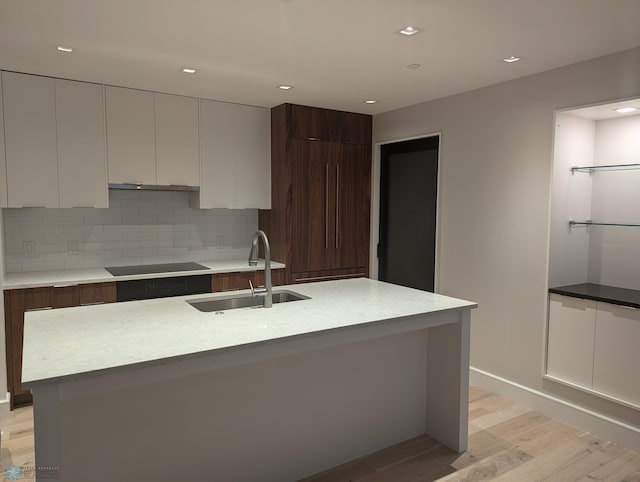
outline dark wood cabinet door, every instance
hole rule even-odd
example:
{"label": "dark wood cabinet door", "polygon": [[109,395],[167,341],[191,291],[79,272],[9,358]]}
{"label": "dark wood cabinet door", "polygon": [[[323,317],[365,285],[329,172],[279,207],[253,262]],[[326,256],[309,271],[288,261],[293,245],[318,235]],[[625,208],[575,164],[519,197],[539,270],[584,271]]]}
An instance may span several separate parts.
{"label": "dark wood cabinet door", "polygon": [[[254,287],[263,286],[265,282],[264,271],[247,271],[245,272],[221,273],[212,276],[212,291],[216,292],[236,290],[249,289],[249,279],[253,283]],[[284,284],[284,270],[280,269],[271,271],[272,285],[275,286]]]}
{"label": "dark wood cabinet door", "polygon": [[326,269],[332,265],[327,249],[334,234],[333,214],[335,207],[335,199],[333,191],[332,173],[330,167],[330,159],[340,150],[340,144],[321,141],[314,141],[291,139],[289,155],[292,168],[292,188],[291,227],[292,238],[291,257],[291,268],[294,272]]}
{"label": "dark wood cabinet door", "polygon": [[333,242],[336,251],[334,255],[339,268],[349,268],[368,267],[369,249],[371,164],[368,146],[351,144],[343,144],[340,155],[337,159],[335,167],[336,173],[336,195],[335,224],[337,228]]}
{"label": "dark wood cabinet door", "polygon": [[107,303],[115,303],[117,298],[116,283],[114,282],[107,282],[105,283],[95,283],[78,285],[77,289],[78,293],[78,304],[82,306],[89,305]]}

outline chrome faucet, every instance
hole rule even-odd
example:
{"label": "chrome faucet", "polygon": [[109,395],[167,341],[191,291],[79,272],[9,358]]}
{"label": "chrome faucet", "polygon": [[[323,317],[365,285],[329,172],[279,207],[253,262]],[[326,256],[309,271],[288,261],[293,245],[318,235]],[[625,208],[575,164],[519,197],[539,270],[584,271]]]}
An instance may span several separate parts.
{"label": "chrome faucet", "polygon": [[249,282],[253,296],[263,295],[264,297],[263,308],[271,308],[273,299],[272,294],[271,269],[270,262],[270,248],[267,236],[262,230],[258,230],[253,234],[251,250],[248,260],[249,266],[257,266],[258,246],[258,239],[262,237],[265,251],[265,287],[261,288],[254,288],[250,279]]}

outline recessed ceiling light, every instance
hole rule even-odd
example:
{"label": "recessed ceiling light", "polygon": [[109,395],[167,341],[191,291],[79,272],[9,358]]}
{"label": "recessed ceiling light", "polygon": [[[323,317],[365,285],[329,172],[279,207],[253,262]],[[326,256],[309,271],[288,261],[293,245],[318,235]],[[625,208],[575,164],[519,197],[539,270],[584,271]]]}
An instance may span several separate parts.
{"label": "recessed ceiling light", "polygon": [[367,104],[373,104],[377,103],[377,100],[370,99],[362,101]]}
{"label": "recessed ceiling light", "polygon": [[184,68],[183,67],[182,72],[190,74],[194,74],[198,71],[196,69],[190,68]]}
{"label": "recessed ceiling light", "polygon": [[407,69],[416,70],[421,68],[422,66],[423,65],[416,63],[412,63],[414,64],[408,64],[406,67]]}
{"label": "recessed ceiling light", "polygon": [[73,48],[69,47],[61,46],[57,46],[57,50],[61,52],[64,52],[69,53],[73,52]]}
{"label": "recessed ceiling light", "polygon": [[289,90],[293,89],[293,86],[287,85],[280,85],[279,84],[278,89],[285,90]]}
{"label": "recessed ceiling light", "polygon": [[517,62],[518,61],[522,58],[511,55],[513,56],[508,57],[503,59],[504,62],[509,63]]}
{"label": "recessed ceiling light", "polygon": [[412,36],[419,33],[423,31],[424,29],[417,28],[412,26],[408,26],[395,32],[393,33],[395,33],[407,36]]}
{"label": "recessed ceiling light", "polygon": [[633,107],[624,107],[622,108],[613,109],[618,113],[628,113],[636,111],[637,109]]}

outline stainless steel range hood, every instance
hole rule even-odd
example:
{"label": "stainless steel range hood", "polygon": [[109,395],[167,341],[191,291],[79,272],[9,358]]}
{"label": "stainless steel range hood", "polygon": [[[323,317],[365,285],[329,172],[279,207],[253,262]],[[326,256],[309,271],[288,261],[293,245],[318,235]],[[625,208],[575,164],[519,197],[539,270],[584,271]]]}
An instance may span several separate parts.
{"label": "stainless steel range hood", "polygon": [[198,192],[201,188],[198,186],[176,185],[159,185],[141,184],[127,183],[121,184],[109,183],[108,186],[109,189],[126,190],[142,190],[165,191],[175,191]]}

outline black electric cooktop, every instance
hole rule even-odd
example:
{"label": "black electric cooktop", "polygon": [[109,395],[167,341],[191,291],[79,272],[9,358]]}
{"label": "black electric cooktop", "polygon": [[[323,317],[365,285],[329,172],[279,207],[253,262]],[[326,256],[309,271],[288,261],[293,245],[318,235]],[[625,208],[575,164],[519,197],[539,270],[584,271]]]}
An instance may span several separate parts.
{"label": "black electric cooktop", "polygon": [[146,265],[123,266],[109,267],[104,268],[114,276],[125,276],[168,272],[191,271],[206,270],[210,269],[195,262],[184,262],[182,263],[154,264]]}

